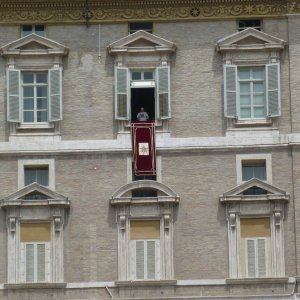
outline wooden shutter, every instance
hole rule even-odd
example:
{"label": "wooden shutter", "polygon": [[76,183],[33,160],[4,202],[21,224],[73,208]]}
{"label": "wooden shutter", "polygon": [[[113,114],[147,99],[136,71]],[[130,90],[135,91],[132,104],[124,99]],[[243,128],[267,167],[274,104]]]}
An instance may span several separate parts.
{"label": "wooden shutter", "polygon": [[60,68],[49,69],[49,93],[48,91],[49,97],[49,121],[57,121],[62,120],[62,69]]}
{"label": "wooden shutter", "polygon": [[11,122],[20,122],[21,120],[21,109],[20,111],[21,105],[21,96],[20,98],[21,91],[20,93],[21,88],[20,83],[21,83],[20,76],[20,70],[10,69],[8,69],[7,74],[7,120]]}
{"label": "wooden shutter", "polygon": [[236,118],[238,114],[237,111],[237,66],[233,65],[224,65],[224,116],[228,118]]}
{"label": "wooden shutter", "polygon": [[267,111],[267,115],[270,117],[276,117],[281,115],[280,94],[280,67],[279,63],[275,63],[277,64],[270,64],[266,65],[266,93]]}
{"label": "wooden shutter", "polygon": [[157,85],[156,106],[157,114],[157,118],[162,119],[167,119],[171,117],[170,100],[170,67],[168,66],[164,66],[162,67],[158,67],[156,70]]}
{"label": "wooden shutter", "polygon": [[129,73],[128,68],[124,67],[116,67],[115,70],[115,119],[124,120],[129,120],[130,116],[129,111]]}
{"label": "wooden shutter", "polygon": [[257,265],[258,277],[266,277],[267,269],[267,261],[266,256],[267,252],[266,245],[266,239],[262,238],[260,238],[256,240],[257,244]]}
{"label": "wooden shutter", "polygon": [[248,272],[247,273],[248,277],[256,277],[256,265],[255,260],[256,262],[255,255],[255,239],[246,239],[246,243],[247,259],[247,268]]}

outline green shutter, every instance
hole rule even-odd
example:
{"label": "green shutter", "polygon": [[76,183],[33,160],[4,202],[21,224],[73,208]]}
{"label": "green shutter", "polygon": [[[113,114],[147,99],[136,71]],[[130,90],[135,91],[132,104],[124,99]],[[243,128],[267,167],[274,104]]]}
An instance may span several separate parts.
{"label": "green shutter", "polygon": [[128,68],[122,67],[116,67],[115,70],[115,119],[125,120],[129,120],[129,73]]}
{"label": "green shutter", "polygon": [[20,70],[10,69],[8,69],[7,72],[7,120],[11,122],[19,122],[21,121],[20,112],[21,103],[20,90],[21,89],[20,84],[21,83],[20,76]]}
{"label": "green shutter", "polygon": [[237,118],[238,113],[237,112],[237,66],[233,65],[224,65],[224,116],[228,118]]}
{"label": "green shutter", "polygon": [[157,118],[162,119],[167,119],[171,117],[170,100],[170,67],[168,66],[164,66],[162,67],[158,67],[156,71],[157,84],[156,91],[157,89],[156,102]]}
{"label": "green shutter", "polygon": [[281,115],[280,98],[280,66],[277,62],[276,64],[270,64],[266,65],[266,88],[267,110],[267,115],[270,117],[276,117]]}
{"label": "green shutter", "polygon": [[62,120],[62,69],[60,68],[49,69],[49,100],[49,121],[53,121],[51,122]]}

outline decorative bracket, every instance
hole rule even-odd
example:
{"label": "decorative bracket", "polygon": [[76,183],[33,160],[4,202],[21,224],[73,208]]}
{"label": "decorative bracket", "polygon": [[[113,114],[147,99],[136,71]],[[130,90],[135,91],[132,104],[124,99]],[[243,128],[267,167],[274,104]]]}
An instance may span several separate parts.
{"label": "decorative bracket", "polygon": [[164,220],[164,228],[165,230],[169,230],[170,228],[170,215],[168,214],[166,214],[163,216]]}
{"label": "decorative bracket", "polygon": [[16,218],[14,217],[9,217],[8,220],[8,224],[10,232],[15,232],[16,230]]}
{"label": "decorative bracket", "polygon": [[126,216],[125,215],[121,215],[119,218],[120,222],[120,229],[123,231],[125,231],[126,227]]}
{"label": "decorative bracket", "polygon": [[54,219],[54,227],[56,232],[62,231],[61,230],[62,222],[62,218],[59,216],[55,216]]}
{"label": "decorative bracket", "polygon": [[236,227],[236,213],[229,213],[229,223],[232,229],[235,229]]}
{"label": "decorative bracket", "polygon": [[276,227],[280,227],[281,223],[281,212],[276,212],[274,213],[275,225]]}

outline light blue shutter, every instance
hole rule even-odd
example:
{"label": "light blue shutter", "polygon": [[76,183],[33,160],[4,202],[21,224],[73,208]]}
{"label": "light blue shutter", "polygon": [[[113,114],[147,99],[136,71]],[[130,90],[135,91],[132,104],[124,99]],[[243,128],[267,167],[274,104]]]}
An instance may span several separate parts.
{"label": "light blue shutter", "polygon": [[160,119],[167,119],[171,117],[170,98],[170,67],[168,66],[162,66],[164,67],[159,67],[156,69],[157,87],[156,104],[157,118]]}
{"label": "light blue shutter", "polygon": [[10,69],[8,69],[7,72],[7,120],[11,122],[20,122],[21,120],[20,114],[21,114],[20,108],[21,106],[21,98],[20,93],[21,95],[20,89],[21,91],[20,82],[21,84],[20,75],[20,70]]}
{"label": "light blue shutter", "polygon": [[62,120],[62,69],[60,68],[49,69],[49,121],[57,121]]}
{"label": "light blue shutter", "polygon": [[275,63],[277,64],[270,64],[266,65],[266,89],[267,115],[270,117],[276,117],[281,115],[280,94],[280,67],[279,63]]}
{"label": "light blue shutter", "polygon": [[237,116],[237,108],[238,110],[237,103],[237,66],[235,65],[224,65],[224,116],[228,118],[236,118]]}
{"label": "light blue shutter", "polygon": [[129,110],[129,73],[128,68],[124,67],[116,67],[115,70],[115,119],[124,120],[129,120],[130,116],[129,115],[130,108]]}

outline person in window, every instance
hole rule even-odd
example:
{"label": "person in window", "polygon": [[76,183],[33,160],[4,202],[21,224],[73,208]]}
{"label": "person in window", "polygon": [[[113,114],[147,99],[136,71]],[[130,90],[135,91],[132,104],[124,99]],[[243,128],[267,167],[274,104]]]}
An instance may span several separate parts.
{"label": "person in window", "polygon": [[148,113],[144,111],[144,108],[142,107],[141,106],[140,111],[137,115],[137,120],[140,121],[148,121],[149,117]]}

